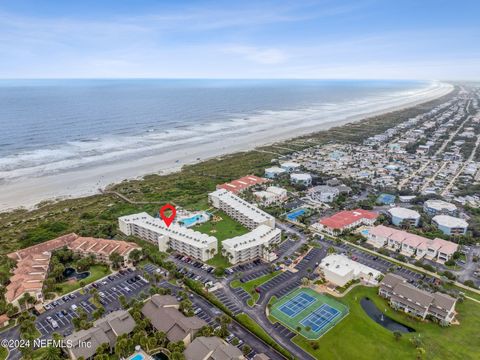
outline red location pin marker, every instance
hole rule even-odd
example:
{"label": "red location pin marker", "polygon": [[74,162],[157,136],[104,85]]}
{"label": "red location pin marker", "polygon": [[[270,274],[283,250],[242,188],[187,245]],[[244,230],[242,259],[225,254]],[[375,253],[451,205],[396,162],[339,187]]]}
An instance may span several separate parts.
{"label": "red location pin marker", "polygon": [[[160,209],[159,214],[165,223],[167,227],[169,227],[173,221],[176,215],[176,211],[175,207],[170,204],[166,204]],[[171,210],[171,214],[170,216],[166,216],[164,212],[168,210]]]}

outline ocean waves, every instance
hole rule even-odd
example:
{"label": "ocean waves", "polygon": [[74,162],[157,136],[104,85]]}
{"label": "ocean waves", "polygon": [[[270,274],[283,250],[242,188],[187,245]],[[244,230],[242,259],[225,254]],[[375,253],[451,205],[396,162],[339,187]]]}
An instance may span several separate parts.
{"label": "ocean waves", "polygon": [[[97,113],[93,107],[89,107],[89,114],[97,121],[79,121],[78,117],[68,114],[63,124],[67,127],[74,123],[76,127],[88,127],[75,138],[62,140],[65,129],[51,127],[47,124],[32,126],[33,131],[29,134],[28,129],[23,129],[22,137],[26,139],[31,138],[35,146],[26,146],[9,151],[2,151],[3,155],[0,159],[0,181],[11,182],[23,178],[39,177],[86,168],[169,153],[188,152],[195,154],[199,147],[224,139],[227,145],[238,137],[254,133],[257,140],[264,134],[264,138],[271,140],[269,134],[277,128],[291,129],[292,136],[301,133],[305,130],[311,131],[328,123],[334,124],[359,114],[367,114],[384,109],[384,110],[430,96],[436,92],[446,91],[448,85],[440,83],[425,83],[412,88],[406,87],[380,91],[366,91],[365,95],[357,94],[349,95],[353,91],[345,89],[343,99],[317,99],[312,96],[309,104],[284,102],[278,111],[272,105],[265,109],[258,108],[241,111],[236,105],[230,113],[228,100],[222,107],[214,106],[211,111],[213,115],[209,116],[208,104],[204,104],[197,121],[193,110],[188,110],[188,122],[182,108],[167,112],[168,116],[157,109],[149,112],[142,108],[130,109],[126,114],[119,116],[117,109],[105,124],[100,120],[108,109],[103,109]],[[55,141],[46,141],[42,144],[43,138],[51,137],[51,133],[55,134]],[[88,126],[99,127],[89,135]],[[199,105],[195,104],[194,108],[198,109]],[[124,119],[128,115],[132,119]],[[4,139],[3,143],[10,143]]]}

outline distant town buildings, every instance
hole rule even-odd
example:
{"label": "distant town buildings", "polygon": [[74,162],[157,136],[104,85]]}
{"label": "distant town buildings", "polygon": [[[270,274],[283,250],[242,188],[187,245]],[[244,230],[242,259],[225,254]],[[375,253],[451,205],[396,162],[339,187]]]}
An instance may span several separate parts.
{"label": "distant town buildings", "polygon": [[312,177],[310,174],[306,173],[292,173],[290,176],[291,183],[296,185],[300,185],[308,187],[309,186],[312,184]]}
{"label": "distant town buildings", "polygon": [[364,225],[370,225],[370,226],[374,224],[379,215],[374,212],[361,209],[355,209],[357,210],[346,211],[348,210],[342,211],[337,213],[332,216],[321,219],[318,224],[312,225],[320,230],[332,235],[338,235],[345,231],[351,230],[359,226]]}
{"label": "distant town buildings", "polygon": [[230,192],[223,189],[220,189],[213,192],[208,195],[209,201],[213,206],[223,211],[228,215],[242,224],[251,230],[261,225],[266,225],[272,228],[275,228],[275,218],[251,204]]}
{"label": "distant town buildings", "polygon": [[430,316],[446,324],[450,323],[454,319],[456,299],[439,292],[431,293],[417,288],[412,285],[408,284],[404,278],[396,274],[388,273],[380,283],[379,291],[379,295],[389,300],[390,305],[395,309],[412,315],[424,319]]}
{"label": "distant town buildings", "polygon": [[255,185],[263,184],[269,181],[269,180],[252,175],[248,175],[236,180],[223,184],[217,185],[217,189],[224,189],[229,191],[235,194],[239,193]]}
{"label": "distant town buildings", "polygon": [[399,226],[410,226],[417,227],[419,224],[421,216],[417,211],[405,208],[399,207],[395,207],[388,210],[389,215],[391,216],[391,220],[394,225]]}
{"label": "distant town buildings", "polygon": [[326,280],[336,285],[341,287],[353,280],[360,280],[367,284],[375,285],[379,282],[377,280],[382,273],[374,269],[354,261],[343,255],[337,254],[332,254],[323,258],[319,266],[323,273]]}
{"label": "distant town buildings", "polygon": [[308,190],[308,194],[311,199],[315,201],[326,203],[330,203],[334,201],[337,196],[339,196],[340,192],[339,188],[337,187],[330,186],[326,185],[320,185],[311,188]]}
{"label": "distant town buildings", "polygon": [[165,251],[170,248],[187,255],[203,261],[211,259],[217,251],[217,238],[179,225],[174,223],[167,227],[163,219],[155,218],[144,212],[141,213],[124,216],[118,219],[120,231],[127,235],[134,235],[158,245],[160,251]]}
{"label": "distant town buildings", "polygon": [[279,167],[272,167],[270,168],[266,168],[265,171],[265,177],[269,179],[274,179],[283,174],[287,172],[288,171],[284,169]]}
{"label": "distant town buildings", "polygon": [[465,220],[448,215],[437,215],[432,218],[432,223],[443,233],[447,235],[462,235],[466,234],[468,228],[468,224]]}
{"label": "distant town buildings", "polygon": [[280,164],[280,167],[286,171],[286,172],[291,173],[296,171],[300,169],[301,168],[301,164],[293,162],[285,162]]}
{"label": "distant town buildings", "polygon": [[368,235],[368,241],[377,248],[385,246],[393,250],[397,250],[407,256],[414,256],[417,258],[425,257],[429,259],[444,262],[450,259],[458,249],[458,244],[438,238],[430,239],[401,230],[396,229],[381,225],[379,225],[370,229]]}
{"label": "distant town buildings", "polygon": [[264,225],[260,225],[249,233],[222,241],[222,249],[223,255],[229,259],[230,263],[234,264],[251,260],[258,258],[263,258],[268,261],[270,261],[271,246],[280,242],[281,238],[281,230]]}

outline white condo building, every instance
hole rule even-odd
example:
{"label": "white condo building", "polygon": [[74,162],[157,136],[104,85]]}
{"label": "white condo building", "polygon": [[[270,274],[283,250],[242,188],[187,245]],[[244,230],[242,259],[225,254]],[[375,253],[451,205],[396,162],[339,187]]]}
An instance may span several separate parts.
{"label": "white condo building", "polygon": [[242,224],[251,230],[256,228],[260,225],[265,225],[275,229],[275,218],[230,192],[224,189],[218,189],[208,195],[210,203],[215,207],[223,211],[228,215]]}
{"label": "white condo building", "polygon": [[249,233],[222,241],[222,254],[227,257],[232,264],[234,264],[251,260],[258,258],[264,258],[268,260],[268,256],[272,250],[269,247],[273,244],[279,243],[281,239],[281,230],[272,228],[266,225],[260,225]]}
{"label": "white condo building", "polygon": [[176,224],[172,224],[168,228],[162,219],[155,218],[144,212],[141,213],[119,217],[119,228],[121,232],[127,235],[134,235],[151,242],[158,243],[159,251],[165,251],[169,248],[200,260],[206,261],[212,258],[217,251],[217,238]]}
{"label": "white condo building", "polygon": [[379,284],[377,280],[382,273],[374,269],[350,259],[343,255],[337,254],[331,254],[324,258],[321,262],[319,266],[323,273],[326,280],[336,285],[341,287],[353,280],[360,280],[366,284],[375,285]]}

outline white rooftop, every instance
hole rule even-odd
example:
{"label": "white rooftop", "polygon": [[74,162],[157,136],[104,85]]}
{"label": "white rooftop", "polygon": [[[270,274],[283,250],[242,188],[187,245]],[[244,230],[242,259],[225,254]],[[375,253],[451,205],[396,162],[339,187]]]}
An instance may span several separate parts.
{"label": "white rooftop", "polygon": [[311,179],[311,175],[306,173],[295,173],[290,175],[291,179],[300,180],[309,180]]}
{"label": "white rooftop", "polygon": [[372,273],[372,279],[374,279],[381,275],[381,272],[352,260],[343,255],[337,254],[332,254],[321,260],[320,267],[323,269],[327,269],[332,272],[340,276],[345,276],[353,270],[353,274],[357,277],[360,273],[367,274]]}
{"label": "white rooftop", "polygon": [[273,217],[262,210],[244,200],[230,192],[224,189],[219,189],[209,194],[212,196],[216,196],[224,202],[229,206],[235,209],[253,221],[260,223],[269,220],[273,219]]}
{"label": "white rooftop", "polygon": [[464,220],[460,218],[453,217],[448,215],[436,215],[438,216],[434,216],[432,220],[436,222],[438,224],[445,227],[454,228],[458,227],[462,228],[466,228],[468,227],[468,223]]}
{"label": "white rooftop", "polygon": [[437,211],[447,210],[448,211],[456,211],[457,209],[456,205],[447,202],[442,200],[436,199],[432,199],[425,201],[424,205],[429,208],[431,208]]}
{"label": "white rooftop", "polygon": [[286,170],[282,168],[278,167],[269,167],[271,168],[267,168],[266,167],[265,172],[276,173],[282,173],[286,172]]}
{"label": "white rooftop", "polygon": [[400,207],[395,207],[388,210],[388,211],[392,216],[405,219],[419,219],[420,215],[417,211],[406,208]]}
{"label": "white rooftop", "polygon": [[166,236],[185,243],[198,247],[203,247],[207,248],[212,243],[217,243],[217,239],[214,237],[173,223],[167,228],[164,221],[158,218],[155,218],[145,212],[125,216],[118,218],[126,223],[133,223],[141,227],[152,231],[162,236]]}
{"label": "white rooftop", "polygon": [[270,227],[265,225],[261,225],[246,234],[225,240],[222,242],[222,246],[229,247],[236,251],[238,251],[266,243],[271,239],[281,233],[281,229],[273,229]]}
{"label": "white rooftop", "polygon": [[290,168],[300,167],[301,165],[297,163],[293,162],[285,162],[280,164],[282,168],[283,167],[292,167]]}

